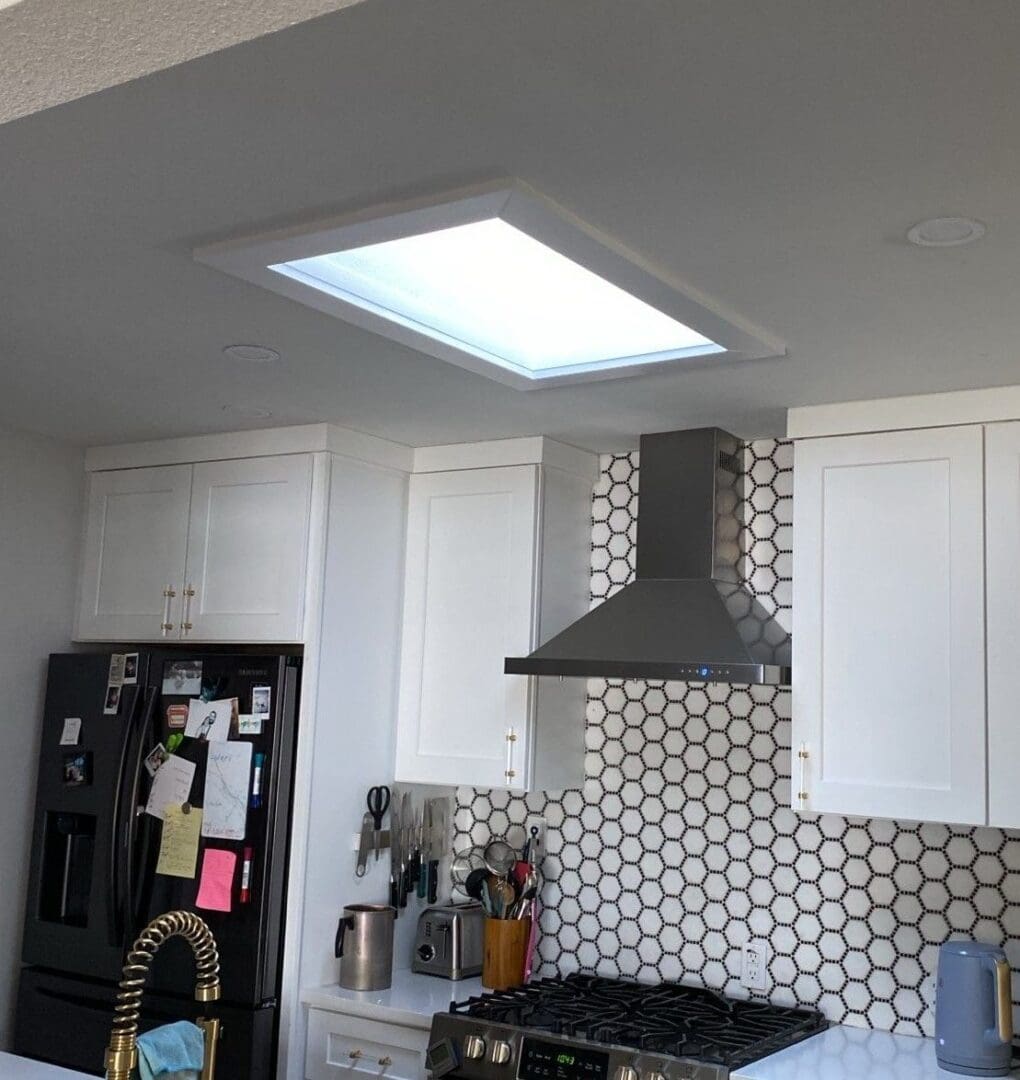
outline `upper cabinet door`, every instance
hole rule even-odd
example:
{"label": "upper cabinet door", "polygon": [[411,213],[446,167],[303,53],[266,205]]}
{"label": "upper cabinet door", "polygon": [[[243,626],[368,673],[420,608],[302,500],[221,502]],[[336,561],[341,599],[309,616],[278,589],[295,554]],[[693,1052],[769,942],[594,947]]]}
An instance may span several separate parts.
{"label": "upper cabinet door", "polygon": [[[793,724],[793,806],[808,811],[979,824],[986,820],[986,795],[982,428],[975,426],[800,441],[795,458]],[[802,774],[797,754],[802,744],[807,753]]]}
{"label": "upper cabinet door", "polygon": [[149,641],[178,636],[187,541],[192,465],[93,472],[88,487],[87,521],[76,632],[77,640]]}
{"label": "upper cabinet door", "polygon": [[410,483],[396,769],[397,780],[512,788],[528,782],[522,773],[529,758],[531,726],[530,679],[503,674],[504,657],[531,650],[534,633],[538,467],[526,465],[413,475]]}
{"label": "upper cabinet door", "polygon": [[290,455],[195,464],[194,473],[181,636],[188,641],[289,642],[302,640],[312,480],[312,455]]}
{"label": "upper cabinet door", "polygon": [[1020,757],[1020,704],[1017,699],[1013,669],[1020,657],[1020,422],[989,425],[986,430],[986,587],[988,667],[989,824],[1007,827],[1020,827],[1020,786],[1017,782],[1016,764]]}

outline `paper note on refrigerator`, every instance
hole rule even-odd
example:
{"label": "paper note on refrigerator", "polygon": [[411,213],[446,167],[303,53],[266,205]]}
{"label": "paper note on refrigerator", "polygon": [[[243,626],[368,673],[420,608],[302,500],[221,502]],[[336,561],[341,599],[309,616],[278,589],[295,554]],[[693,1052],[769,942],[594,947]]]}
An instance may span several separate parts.
{"label": "paper note on refrigerator", "polygon": [[167,805],[180,806],[189,800],[196,767],[194,763],[172,755],[160,767],[153,778],[146,808],[146,812],[162,820]]}
{"label": "paper note on refrigerator", "polygon": [[163,875],[191,879],[195,878],[201,825],[203,814],[200,808],[191,808],[186,814],[181,806],[167,805],[164,812],[162,834],[156,872]]}
{"label": "paper note on refrigerator", "polygon": [[195,901],[195,906],[202,909],[226,912],[231,912],[234,873],[237,859],[236,852],[221,849],[207,848],[204,853],[198,894]]}
{"label": "paper note on refrigerator", "polygon": [[225,699],[207,702],[200,699],[192,699],[188,705],[188,717],[184,734],[189,737],[212,742],[225,741],[229,738],[232,718],[238,699]]}
{"label": "paper note on refrigerator", "polygon": [[251,774],[252,746],[251,742],[223,742],[209,744],[205,777],[203,837],[243,841],[245,836]]}

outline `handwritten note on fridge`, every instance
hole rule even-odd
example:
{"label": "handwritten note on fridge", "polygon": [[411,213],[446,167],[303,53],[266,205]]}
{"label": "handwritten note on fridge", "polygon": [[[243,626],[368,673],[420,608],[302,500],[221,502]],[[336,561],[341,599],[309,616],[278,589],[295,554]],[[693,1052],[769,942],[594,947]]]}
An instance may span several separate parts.
{"label": "handwritten note on fridge", "polygon": [[195,764],[175,756],[170,756],[159,768],[152,780],[146,812],[163,821],[166,807],[171,804],[179,807],[190,799],[191,789],[196,768]]}
{"label": "handwritten note on fridge", "polygon": [[202,831],[203,837],[235,840],[245,839],[252,755],[252,744],[248,742],[219,742],[209,744],[204,795],[204,817]]}
{"label": "handwritten note on fridge", "polygon": [[185,815],[181,806],[167,805],[164,811],[162,834],[156,873],[171,876],[190,879],[195,878],[201,825],[203,813],[200,808],[192,808]]}

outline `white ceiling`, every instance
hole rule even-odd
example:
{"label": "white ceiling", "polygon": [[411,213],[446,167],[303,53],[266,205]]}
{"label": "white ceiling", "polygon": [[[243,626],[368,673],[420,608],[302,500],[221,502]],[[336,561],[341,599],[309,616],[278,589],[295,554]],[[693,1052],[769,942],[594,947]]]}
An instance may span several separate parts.
{"label": "white ceiling", "polygon": [[[273,424],[330,420],[414,445],[541,432],[599,450],[630,446],[640,432],[717,422],[743,436],[779,432],[787,405],[1020,382],[1020,203],[1019,198],[1020,6],[1010,0],[676,0],[369,0],[357,6],[0,127],[0,370],[0,422],[93,444],[244,427],[221,409],[227,402],[267,407]],[[785,359],[714,365],[590,385],[521,393],[410,350],[191,261],[194,246],[306,218],[503,176],[519,177],[730,312],[788,344]],[[920,218],[965,213],[988,223],[988,236],[973,247],[925,251],[905,244],[904,230]],[[285,359],[268,368],[222,358],[221,346],[237,341],[271,344]]]}

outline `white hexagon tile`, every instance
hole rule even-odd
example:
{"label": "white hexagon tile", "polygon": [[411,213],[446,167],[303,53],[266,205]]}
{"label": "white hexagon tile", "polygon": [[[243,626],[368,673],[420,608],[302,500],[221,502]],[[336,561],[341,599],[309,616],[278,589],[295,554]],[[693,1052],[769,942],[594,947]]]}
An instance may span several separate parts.
{"label": "white hexagon tile", "polygon": [[[769,997],[774,1001],[818,1006],[832,1021],[931,1035],[933,976],[939,943],[954,934],[1005,943],[1013,965],[1020,963],[1020,835],[991,829],[795,814],[790,808],[790,697],[788,689],[671,682],[591,681],[588,688],[585,789],[512,796],[502,791],[458,790],[455,848],[502,834],[520,842],[527,813],[543,813],[549,824],[544,874],[540,975],[582,969],[644,980],[687,980],[746,997],[739,982],[741,945],[753,937],[771,944]],[[744,576],[761,600],[789,626],[792,530],[792,444],[768,439],[746,446],[748,483],[742,494]],[[633,577],[638,495],[638,454],[605,456],[593,503],[592,605],[600,603]]]}

